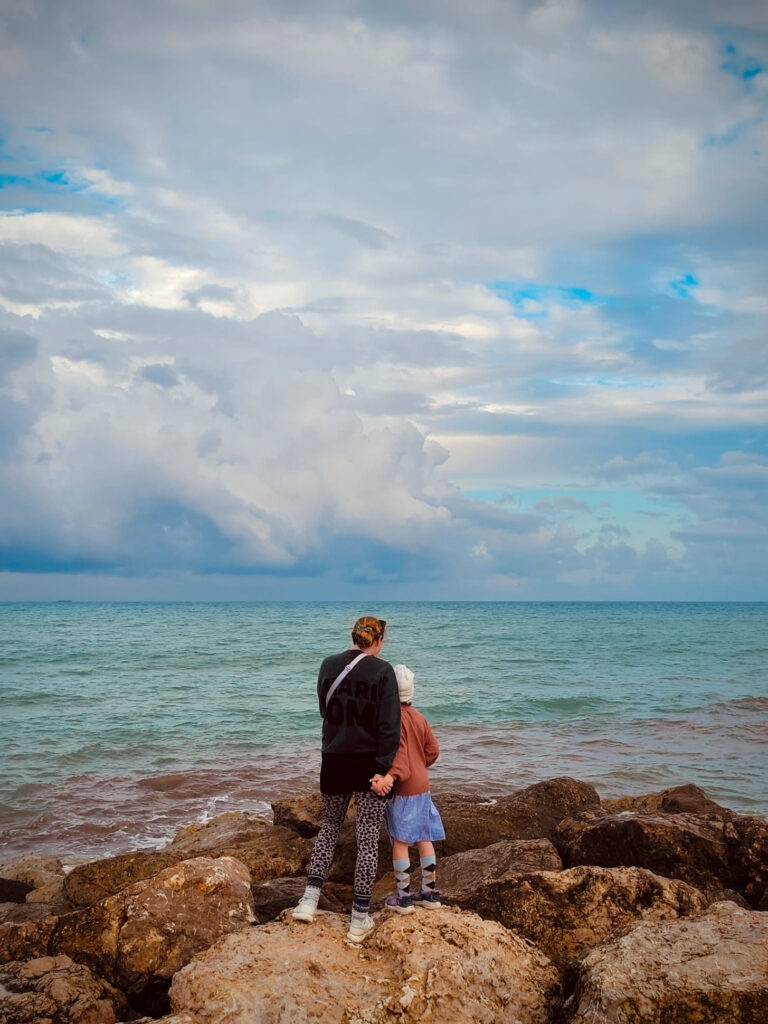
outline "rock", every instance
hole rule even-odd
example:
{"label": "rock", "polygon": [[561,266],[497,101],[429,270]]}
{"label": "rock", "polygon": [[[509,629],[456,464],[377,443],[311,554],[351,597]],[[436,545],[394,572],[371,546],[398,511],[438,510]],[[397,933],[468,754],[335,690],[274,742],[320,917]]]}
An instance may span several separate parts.
{"label": "rock", "polygon": [[570,982],[572,987],[562,1018],[572,1024],[763,1024],[768,1018],[768,919],[727,902],[715,904],[699,917],[661,922],[643,922],[626,935],[591,952],[575,966]]}
{"label": "rock", "polygon": [[26,962],[13,962],[0,967],[0,1023],[5,1024],[114,1024],[127,1010],[126,997],[102,979],[94,976],[87,967],[75,963],[67,956],[37,958]]}
{"label": "rock", "polygon": [[0,877],[0,902],[5,903],[13,903],[20,904],[26,901],[27,893],[31,892],[33,887],[29,884],[25,882]]}
{"label": "rock", "polygon": [[63,876],[64,872],[61,860],[52,856],[34,855],[24,855],[0,862],[0,876],[25,882],[34,888],[38,888],[49,881],[51,875],[59,875]]}
{"label": "rock", "polygon": [[710,898],[710,903],[723,902],[730,901],[747,910],[752,910],[752,908],[746,899],[742,895],[731,889],[723,889],[713,894]]}
{"label": "rock", "polygon": [[274,827],[263,818],[243,813],[235,812],[221,815],[206,824],[196,824],[181,830],[167,847],[158,851],[137,851],[77,866],[65,879],[65,893],[71,904],[77,907],[85,907],[116,893],[140,880],[152,877],[161,871],[182,861],[201,856],[213,857],[231,856],[246,864],[254,881],[278,877],[304,874],[311,850],[311,844],[299,838],[290,830]]}
{"label": "rock", "polygon": [[321,827],[322,813],[322,800],[320,792],[296,796],[273,802],[272,806],[274,826],[286,826],[304,838],[312,838],[317,835]]}
{"label": "rock", "polygon": [[585,864],[605,866],[639,866],[670,878],[678,878],[711,893],[726,888],[734,889],[745,897],[752,906],[757,906],[768,882],[768,821],[727,812],[718,815],[632,811],[609,814],[599,811],[585,813],[560,823],[554,834],[553,840],[566,866]]}
{"label": "rock", "polygon": [[64,893],[65,877],[62,862],[57,858],[49,856],[25,855],[0,863],[0,876],[23,883],[31,888],[26,895],[27,903],[38,902],[53,906],[63,911],[71,908]]}
{"label": "rock", "polygon": [[557,983],[557,974],[542,953],[493,922],[485,922],[472,913],[446,909],[433,914],[391,915],[379,919],[377,929],[361,949],[343,941],[349,921],[337,915],[320,912],[311,927],[286,918],[223,939],[174,976],[170,993],[175,1012],[190,1011],[200,1024],[249,1024],[259,1021],[282,1024],[316,1021],[326,1024],[384,1024],[398,1018],[404,1024],[428,1020],[448,1024],[545,1024]]}
{"label": "rock", "polygon": [[609,869],[592,867],[580,867],[558,872],[536,872],[514,875],[500,881],[487,882],[459,898],[459,904],[469,906],[483,917],[497,921],[539,946],[554,963],[562,967],[586,950],[642,920],[663,920],[698,913],[707,906],[708,897],[683,882],[667,879],[638,868]]}
{"label": "rock", "polygon": [[185,858],[176,852],[154,851],[137,851],[76,866],[66,877],[64,883],[65,894],[73,907],[87,907],[130,886],[136,882],[151,877]]}
{"label": "rock", "polygon": [[5,923],[18,924],[41,920],[46,917],[51,915],[51,908],[46,904],[34,902],[21,904],[9,903],[0,904],[0,924]]}
{"label": "rock", "polygon": [[446,839],[442,847],[442,856],[447,857],[460,852],[490,845],[505,839],[551,838],[556,826],[565,818],[572,817],[589,808],[598,808],[600,803],[598,794],[592,785],[565,777],[561,777],[532,785],[516,793],[491,801],[453,795],[435,795],[435,802],[440,811],[446,831]]}
{"label": "rock", "polygon": [[174,972],[223,935],[248,925],[254,920],[249,875],[245,866],[230,857],[202,858],[181,862],[94,905],[67,914],[24,925],[0,925],[0,963],[45,955],[65,954],[94,970],[124,991],[133,1005],[142,1012],[159,1013],[167,1011],[167,987]]}
{"label": "rock", "polygon": [[691,783],[670,788],[657,793],[636,797],[627,796],[615,799],[602,800],[603,811],[614,813],[630,810],[671,813],[705,813],[730,815],[730,811],[709,798],[703,790]]}
{"label": "rock", "polygon": [[202,856],[232,856],[247,866],[254,882],[275,878],[305,875],[313,844],[290,829],[280,826],[274,826],[265,818],[241,812],[231,812],[220,815],[207,824],[192,825],[180,831],[166,850],[177,855],[181,859]]}
{"label": "rock", "polygon": [[[473,890],[488,880],[504,878],[516,873],[535,871],[557,871],[562,869],[562,862],[552,843],[548,839],[505,840],[480,849],[466,851],[438,861],[438,888],[447,895]],[[418,870],[412,879],[419,885]]]}
{"label": "rock", "polygon": [[[254,911],[257,921],[262,924],[275,919],[285,910],[296,906],[304,891],[306,881],[304,877],[272,879],[253,885]],[[320,909],[333,911],[338,913],[345,912],[351,904],[353,895],[353,888],[328,882],[323,887],[319,904]]]}
{"label": "rock", "polygon": [[[444,858],[460,852],[490,845],[505,839],[525,839],[550,837],[555,827],[562,819],[592,807],[598,808],[600,802],[596,790],[590,785],[564,777],[536,784],[512,795],[489,801],[480,796],[432,795],[445,823],[447,839],[437,845],[439,855]],[[272,806],[276,822],[280,821],[303,835],[316,835],[320,828],[321,804],[319,793],[275,802]],[[353,882],[356,852],[354,802],[338,838],[335,858],[328,875],[331,880],[348,884]],[[379,845],[378,879],[391,872],[391,847],[386,829],[382,828]]]}
{"label": "rock", "polygon": [[200,1024],[192,1014],[185,1013],[164,1016],[160,1018],[148,1017],[144,1017],[132,1021],[131,1024]]}

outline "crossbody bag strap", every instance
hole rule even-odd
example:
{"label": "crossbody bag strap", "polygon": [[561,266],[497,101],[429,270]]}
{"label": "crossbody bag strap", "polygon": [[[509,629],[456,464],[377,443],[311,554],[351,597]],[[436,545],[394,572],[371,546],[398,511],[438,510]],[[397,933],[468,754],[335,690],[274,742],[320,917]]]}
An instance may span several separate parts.
{"label": "crossbody bag strap", "polygon": [[344,668],[331,685],[325,699],[325,705],[326,709],[335,692],[346,677],[351,671],[363,658],[367,656],[367,652],[362,652],[356,657]]}

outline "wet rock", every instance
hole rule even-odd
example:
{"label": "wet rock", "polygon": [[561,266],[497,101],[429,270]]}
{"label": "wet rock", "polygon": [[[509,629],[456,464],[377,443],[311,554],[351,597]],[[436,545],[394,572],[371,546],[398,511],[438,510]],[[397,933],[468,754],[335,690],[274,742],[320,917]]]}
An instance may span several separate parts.
{"label": "wet rock", "polygon": [[520,791],[493,801],[455,795],[435,795],[435,802],[440,811],[446,829],[446,839],[442,846],[442,855],[446,857],[468,850],[490,845],[505,839],[551,838],[556,827],[563,819],[577,815],[587,809],[600,807],[599,797],[593,786],[567,777],[561,777],[532,785]]}
{"label": "wet rock", "polygon": [[446,895],[468,893],[488,880],[506,878],[515,873],[537,871],[558,871],[562,869],[562,862],[552,843],[548,839],[505,840],[480,849],[466,851],[438,861],[438,886]]}
{"label": "wet rock", "polygon": [[87,967],[75,963],[67,956],[37,958],[26,962],[13,962],[0,967],[0,1023],[5,1024],[113,1024],[121,1018],[127,1009],[125,996],[102,979],[94,976]]}
{"label": "wet rock", "polygon": [[26,902],[27,893],[31,892],[33,887],[28,883],[21,881],[4,878],[0,877],[0,902],[5,903],[14,903],[18,904]]}
{"label": "wet rock", "polygon": [[182,862],[89,907],[26,925],[0,925],[0,963],[46,955],[64,954],[89,967],[124,991],[133,1005],[142,1012],[161,1013],[167,1010],[167,987],[174,972],[223,935],[248,925],[254,920],[249,875],[245,866],[230,857],[200,858]]}
{"label": "wet rock", "polygon": [[76,866],[66,877],[64,883],[65,894],[73,907],[86,907],[120,891],[137,882],[153,876],[183,859],[176,852],[137,851]]}
{"label": "wet rock", "polygon": [[669,788],[656,793],[635,797],[629,796],[601,801],[604,812],[617,813],[628,810],[669,813],[720,814],[728,815],[732,813],[726,808],[718,804],[709,797],[704,790],[691,783]]}
{"label": "wet rock", "polygon": [[265,818],[241,812],[231,812],[220,815],[207,824],[192,825],[180,831],[165,850],[181,859],[202,856],[233,856],[247,866],[254,882],[281,877],[291,877],[305,874],[313,844],[290,829],[280,826],[274,826]]}
{"label": "wet rock", "polygon": [[[254,911],[257,921],[261,924],[275,919],[286,909],[295,907],[303,894],[306,880],[303,876],[293,878],[273,879],[254,884],[252,890],[254,901]],[[319,904],[320,909],[341,913],[346,911],[351,905],[353,894],[353,888],[328,882],[323,887]]]}
{"label": "wet rock", "polygon": [[580,867],[558,872],[536,872],[511,876],[503,880],[486,883],[458,898],[459,905],[473,908],[483,917],[497,921],[539,946],[554,963],[562,967],[586,950],[643,920],[664,920],[699,913],[707,906],[708,900],[704,894],[682,882],[657,876],[643,869]]}
{"label": "wet rock", "polygon": [[768,1018],[768,917],[743,910],[730,902],[715,904],[699,917],[661,922],[643,922],[623,937],[593,950],[575,966],[568,983],[572,989],[560,1019],[573,1024],[765,1024]]}
{"label": "wet rock", "polygon": [[566,866],[585,864],[605,866],[639,866],[670,878],[678,878],[711,893],[728,887],[743,895],[752,906],[757,906],[768,882],[768,822],[755,818],[727,813],[716,815],[630,811],[616,813],[588,812],[560,823],[552,838]]}
{"label": "wet rock", "polygon": [[498,925],[466,912],[445,909],[439,913],[381,917],[375,932],[361,949],[343,941],[349,922],[340,916],[320,912],[311,927],[286,918],[225,938],[174,976],[170,994],[175,1012],[190,1011],[200,1024],[251,1024],[256,1021],[284,1024],[313,1020],[329,1024],[384,1024],[395,1019],[407,1023],[429,1020],[446,1024],[545,1024],[557,982],[556,973],[542,953]]}

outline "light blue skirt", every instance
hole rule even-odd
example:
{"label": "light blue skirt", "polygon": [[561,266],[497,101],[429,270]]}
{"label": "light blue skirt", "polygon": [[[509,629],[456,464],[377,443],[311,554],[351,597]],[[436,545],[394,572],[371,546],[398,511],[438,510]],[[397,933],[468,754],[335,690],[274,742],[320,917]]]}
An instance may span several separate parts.
{"label": "light blue skirt", "polygon": [[445,838],[445,832],[439,813],[432,800],[430,792],[409,796],[397,796],[387,802],[386,809],[386,823],[391,838],[407,843],[441,840]]}

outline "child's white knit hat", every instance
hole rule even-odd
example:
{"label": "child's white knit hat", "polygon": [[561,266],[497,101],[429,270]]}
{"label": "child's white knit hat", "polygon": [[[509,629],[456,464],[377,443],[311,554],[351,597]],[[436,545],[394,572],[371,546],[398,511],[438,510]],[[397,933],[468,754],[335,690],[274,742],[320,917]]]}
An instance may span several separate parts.
{"label": "child's white knit hat", "polygon": [[413,699],[415,687],[414,684],[414,673],[405,665],[399,664],[394,667],[394,672],[398,683],[399,695],[401,703],[409,702]]}

